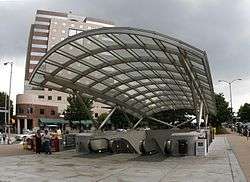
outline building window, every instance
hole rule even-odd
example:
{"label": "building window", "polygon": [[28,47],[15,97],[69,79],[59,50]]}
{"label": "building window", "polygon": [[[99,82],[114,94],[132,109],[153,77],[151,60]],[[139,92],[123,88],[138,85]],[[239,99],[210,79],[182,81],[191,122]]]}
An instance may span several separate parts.
{"label": "building window", "polygon": [[95,118],[97,118],[98,117],[98,113],[95,113]]}
{"label": "building window", "polygon": [[58,101],[61,101],[62,99],[61,95],[60,97],[59,95],[57,98]]}
{"label": "building window", "polygon": [[77,30],[73,29],[69,29],[68,36],[72,36],[77,34]]}
{"label": "building window", "polygon": [[53,110],[51,110],[51,115],[55,115],[55,111]]}
{"label": "building window", "polygon": [[40,99],[44,99],[44,95],[38,95],[39,100]]}
{"label": "building window", "polygon": [[17,113],[19,114],[23,114],[24,112],[23,108],[19,107],[17,109]]}
{"label": "building window", "polygon": [[43,115],[44,115],[44,109],[40,109],[40,114]]}
{"label": "building window", "polygon": [[33,113],[33,109],[34,108],[31,107],[27,108],[27,112],[28,114],[32,114]]}
{"label": "building window", "polygon": [[52,96],[48,96],[48,100],[52,100]]}

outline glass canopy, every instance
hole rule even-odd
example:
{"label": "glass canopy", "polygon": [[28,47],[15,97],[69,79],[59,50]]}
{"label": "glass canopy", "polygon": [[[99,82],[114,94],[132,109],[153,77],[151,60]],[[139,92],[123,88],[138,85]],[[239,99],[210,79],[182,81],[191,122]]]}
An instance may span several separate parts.
{"label": "glass canopy", "polygon": [[126,111],[136,116],[149,116],[160,111],[174,109],[193,109],[197,111],[201,102],[204,104],[204,111],[207,113],[216,113],[213,87],[206,53],[196,48],[181,41],[159,33],[140,29],[124,27],[112,27],[89,30],[67,38],[53,47],[41,60],[33,72],[30,81],[31,84],[73,94],[76,92],[83,95],[94,98],[94,100],[104,103],[113,107],[118,106],[122,108]]}

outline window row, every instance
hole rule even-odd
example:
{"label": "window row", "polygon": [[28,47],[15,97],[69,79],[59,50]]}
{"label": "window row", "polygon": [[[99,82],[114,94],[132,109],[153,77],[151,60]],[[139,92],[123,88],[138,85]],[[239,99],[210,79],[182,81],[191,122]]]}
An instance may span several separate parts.
{"label": "window row", "polygon": [[[45,96],[43,95],[38,95],[38,98],[41,99],[45,99]],[[61,101],[62,99],[62,97],[61,96],[57,96],[57,101]],[[52,96],[48,96],[48,100],[52,100]]]}
{"label": "window row", "polygon": [[[33,114],[33,112],[34,112],[32,107],[28,107],[26,110],[26,113],[25,110],[26,109],[19,107],[17,109],[17,114]],[[39,113],[40,115],[44,115],[45,113],[45,109],[39,109]],[[53,110],[50,110],[50,115],[55,115],[56,114],[55,110],[51,109]]]}

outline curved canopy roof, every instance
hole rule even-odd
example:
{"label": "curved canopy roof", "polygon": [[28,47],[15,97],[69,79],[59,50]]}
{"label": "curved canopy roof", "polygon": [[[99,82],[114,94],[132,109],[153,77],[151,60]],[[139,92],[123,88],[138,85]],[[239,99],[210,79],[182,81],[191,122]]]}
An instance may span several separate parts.
{"label": "curved canopy roof", "polygon": [[56,45],[43,57],[33,72],[30,81],[31,84],[43,87],[51,88],[62,92],[73,93],[75,92],[92,97],[97,101],[113,106],[117,106],[121,107],[126,111],[137,116],[149,116],[160,111],[172,109],[197,109],[200,101],[203,101],[205,112],[210,112],[215,113],[214,92],[208,63],[206,53],[181,41],[159,33],[145,30],[125,27],[113,27],[107,28],[94,29],[69,37]]}

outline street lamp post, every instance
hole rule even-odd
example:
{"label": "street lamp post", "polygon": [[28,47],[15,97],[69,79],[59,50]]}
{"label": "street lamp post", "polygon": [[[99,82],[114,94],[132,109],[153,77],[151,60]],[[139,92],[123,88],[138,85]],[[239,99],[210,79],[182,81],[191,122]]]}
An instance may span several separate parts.
{"label": "street lamp post", "polygon": [[12,74],[13,62],[5,62],[4,64],[5,66],[9,64],[11,65],[10,75],[9,82],[9,93],[8,108],[8,142],[9,144],[10,136],[10,121],[11,107],[11,102],[10,98],[11,94],[11,89],[12,83],[11,85],[12,81]]}
{"label": "street lamp post", "polygon": [[217,81],[220,82],[224,82],[228,84],[229,86],[230,97],[230,101],[231,113],[233,117],[233,113],[232,98],[232,84],[233,82],[243,80],[239,78],[240,79],[235,79],[231,81],[219,80]]}

